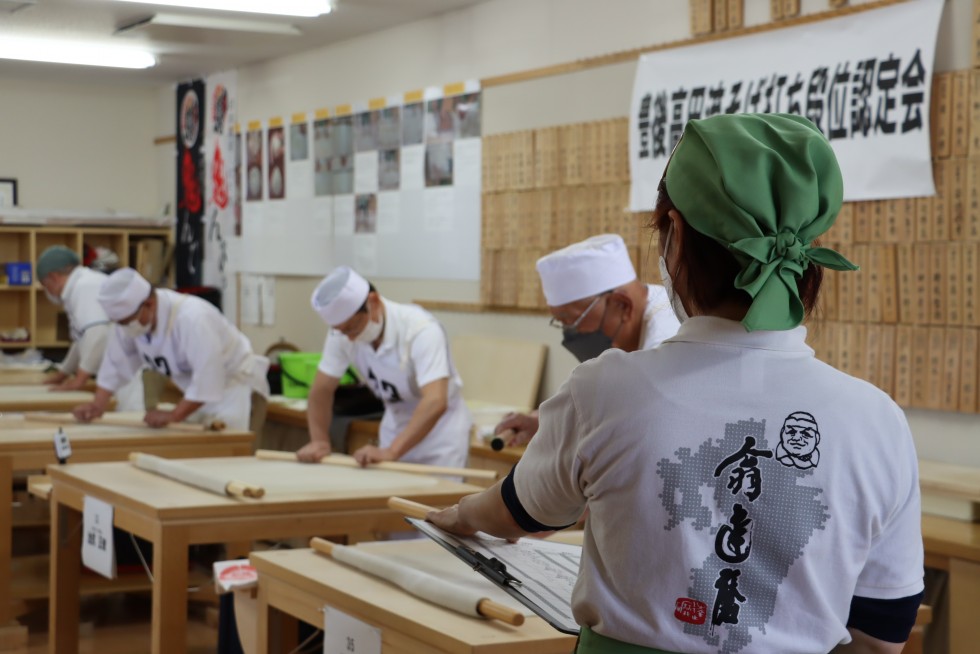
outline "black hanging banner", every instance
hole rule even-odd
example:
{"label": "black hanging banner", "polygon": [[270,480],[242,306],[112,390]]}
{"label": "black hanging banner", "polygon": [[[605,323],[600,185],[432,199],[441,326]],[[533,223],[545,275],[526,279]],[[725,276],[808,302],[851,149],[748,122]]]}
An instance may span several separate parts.
{"label": "black hanging banner", "polygon": [[195,80],[177,86],[177,173],[176,278],[177,288],[201,286],[202,280],[203,247],[204,235],[203,223],[204,203],[204,164],[203,157],[205,84],[203,80]]}

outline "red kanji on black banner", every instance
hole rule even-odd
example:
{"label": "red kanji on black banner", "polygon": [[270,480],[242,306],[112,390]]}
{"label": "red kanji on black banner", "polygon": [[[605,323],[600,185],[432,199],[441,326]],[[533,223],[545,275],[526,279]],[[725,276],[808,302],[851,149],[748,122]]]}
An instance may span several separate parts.
{"label": "red kanji on black banner", "polygon": [[205,85],[202,79],[177,86],[177,178],[176,273],[176,283],[178,287],[198,286],[202,284],[204,185],[204,163],[203,158]]}

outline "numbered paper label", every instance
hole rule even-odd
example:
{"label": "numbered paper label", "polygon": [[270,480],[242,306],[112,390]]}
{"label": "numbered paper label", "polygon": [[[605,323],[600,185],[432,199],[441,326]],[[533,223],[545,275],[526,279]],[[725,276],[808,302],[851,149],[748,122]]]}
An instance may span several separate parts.
{"label": "numbered paper label", "polygon": [[324,632],[324,654],[381,654],[381,630],[330,607],[325,607]]}
{"label": "numbered paper label", "polygon": [[92,497],[84,496],[83,519],[82,564],[107,578],[112,579],[116,578],[116,563],[114,553],[113,530],[113,509],[112,505]]}
{"label": "numbered paper label", "polygon": [[70,441],[68,437],[60,427],[54,437],[54,444],[56,456],[60,461],[64,462],[68,460],[72,454],[72,449]]}

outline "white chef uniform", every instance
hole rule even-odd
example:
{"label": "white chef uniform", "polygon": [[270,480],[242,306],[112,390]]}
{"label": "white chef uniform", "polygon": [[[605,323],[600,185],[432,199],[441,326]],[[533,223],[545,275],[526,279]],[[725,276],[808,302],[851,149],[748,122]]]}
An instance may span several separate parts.
{"label": "white chef uniform", "polygon": [[[59,369],[66,374],[74,374],[80,369],[93,376],[98,373],[113,325],[98,301],[99,289],[107,277],[104,273],[79,265],[70,272],[61,293],[60,300],[68,318],[72,344]],[[116,394],[116,411],[142,411],[145,407],[143,387],[141,375],[135,375],[131,381],[120,387]]]}
{"label": "white chef uniform", "polygon": [[[157,289],[156,327],[148,334],[134,338],[126,334],[121,325],[114,326],[103,363],[99,371],[99,386],[114,392],[145,364],[171,379],[189,401],[205,404],[188,418],[188,422],[222,420],[231,429],[248,430],[253,391],[267,397],[269,392],[266,376],[269,360],[253,353],[248,339],[224,317],[218,309],[203,299],[164,289]],[[147,289],[142,294],[142,300],[137,300],[129,313],[121,315],[106,311],[114,320],[124,319],[136,311],[149,294],[149,284],[130,270],[139,279],[134,281],[134,286]]]}
{"label": "white chef uniform", "polygon": [[[438,321],[422,308],[381,299],[385,308],[384,331],[380,345],[376,351],[369,343],[353,342],[337,330],[331,330],[325,342],[319,370],[328,376],[340,378],[352,363],[369,387],[385,403],[385,413],[380,426],[379,443],[381,448],[387,448],[406,427],[421,398],[421,387],[440,379],[449,379],[446,410],[426,436],[402,457],[401,461],[458,467],[465,466],[468,453],[468,439],[472,420],[460,393],[462,382],[453,364],[446,335]],[[366,301],[368,284],[354,271],[345,268],[344,274],[349,274],[348,294],[355,297],[345,298],[352,310],[324,317],[328,324],[339,324],[346,321]],[[314,292],[314,306],[323,317],[324,312],[317,305],[317,298]]]}
{"label": "white chef uniform", "polygon": [[[636,280],[637,276],[627,248],[621,236],[614,234],[601,234],[578,242],[544,256],[537,261],[536,266],[542,285],[542,289],[549,306],[557,307],[591,297],[619,288]],[[646,303],[643,309],[639,350],[652,349],[677,333],[680,324],[670,305],[666,290],[662,285],[648,284]]]}

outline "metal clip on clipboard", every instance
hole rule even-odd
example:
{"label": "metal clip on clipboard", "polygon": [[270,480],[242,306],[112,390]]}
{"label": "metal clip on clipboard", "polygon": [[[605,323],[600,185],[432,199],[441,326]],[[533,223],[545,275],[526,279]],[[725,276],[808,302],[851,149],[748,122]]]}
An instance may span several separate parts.
{"label": "metal clip on clipboard", "polygon": [[480,572],[499,585],[504,586],[521,586],[522,582],[508,572],[505,564],[496,558],[487,557],[467,546],[461,544],[456,546],[457,555],[469,564],[476,571]]}

